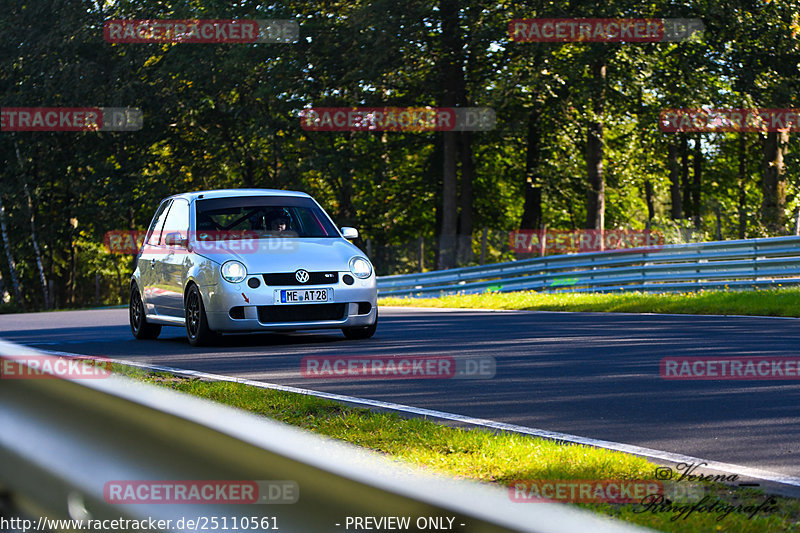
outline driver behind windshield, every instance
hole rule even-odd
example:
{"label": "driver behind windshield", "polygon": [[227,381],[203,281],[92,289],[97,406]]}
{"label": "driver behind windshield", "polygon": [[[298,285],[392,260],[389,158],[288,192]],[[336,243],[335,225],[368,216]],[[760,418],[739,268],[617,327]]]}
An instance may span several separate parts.
{"label": "driver behind windshield", "polygon": [[291,221],[290,217],[285,209],[281,209],[268,217],[267,229],[272,232],[281,233],[285,233],[291,229]]}
{"label": "driver behind windshield", "polygon": [[281,216],[276,218],[271,221],[270,226],[270,230],[280,232],[284,232],[288,230],[289,220],[285,217]]}

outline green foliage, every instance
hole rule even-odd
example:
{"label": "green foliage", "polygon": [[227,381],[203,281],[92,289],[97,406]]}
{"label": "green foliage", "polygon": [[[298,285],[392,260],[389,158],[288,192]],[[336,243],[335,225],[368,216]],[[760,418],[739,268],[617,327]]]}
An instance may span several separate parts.
{"label": "green foliage", "polygon": [[620,293],[540,293],[533,291],[448,296],[437,298],[381,298],[378,305],[428,307],[446,307],[488,309],[506,309],[554,311],[654,313],[726,315],[780,316],[800,317],[800,289],[794,288],[761,289],[738,291],[704,291],[681,293],[644,293],[636,291]]}
{"label": "green foliage", "polygon": [[[145,228],[159,199],[173,193],[214,188],[262,187],[303,190],[317,197],[341,225],[356,225],[361,231],[360,247],[371,250],[379,274],[410,272],[419,267],[419,238],[424,241],[423,267],[434,266],[442,203],[442,134],[429,132],[308,132],[300,127],[299,112],[308,106],[441,106],[444,84],[442,65],[457,60],[464,77],[463,98],[470,106],[491,106],[497,113],[497,129],[473,133],[475,254],[479,256],[481,228],[492,230],[486,261],[511,258],[501,235],[519,227],[529,178],[542,190],[542,222],[552,229],[576,229],[585,226],[587,193],[586,140],[590,120],[604,124],[603,162],[606,190],[605,228],[663,230],[669,242],[717,238],[754,237],[794,232],[793,217],[800,204],[800,139],[792,133],[784,154],[786,199],[777,229],[763,218],[764,136],[757,134],[664,134],[657,126],[659,111],[672,107],[798,107],[800,6],[796,0],[776,2],[613,2],[459,1],[460,58],[449,57],[443,38],[440,3],[428,0],[390,1],[290,0],[282,3],[133,0],[102,2],[66,0],[48,4],[6,0],[0,24],[0,106],[140,106],[145,116],[142,131],[118,133],[64,133],[24,132],[0,134],[0,193],[23,296],[17,307],[44,307],[23,180],[29,183],[37,241],[57,307],[95,304],[95,275],[100,275],[100,303],[124,303],[131,258],[105,256],[99,245],[108,230]],[[105,19],[159,18],[292,18],[300,24],[300,41],[294,44],[110,44],[101,37]],[[703,19],[706,31],[700,40],[675,43],[515,43],[508,38],[508,22],[515,17],[690,17]],[[690,135],[689,147],[702,136],[702,181],[696,218],[672,218],[667,149]],[[534,178],[527,173],[530,114],[541,151]],[[596,113],[600,87],[589,67],[600,60],[608,67],[601,114]],[[10,266],[4,252],[0,256],[3,290],[11,295]],[[652,185],[653,219],[649,219],[645,188]]]}

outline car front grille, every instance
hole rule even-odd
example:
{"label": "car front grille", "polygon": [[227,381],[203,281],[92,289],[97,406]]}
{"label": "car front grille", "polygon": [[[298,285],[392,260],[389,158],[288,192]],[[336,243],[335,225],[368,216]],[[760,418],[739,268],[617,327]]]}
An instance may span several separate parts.
{"label": "car front grille", "polygon": [[344,319],[347,304],[343,303],[334,303],[330,304],[300,304],[286,305],[258,306],[258,317],[260,322],[265,323],[290,322],[299,322],[333,320],[340,320]]}
{"label": "car front grille", "polygon": [[263,278],[266,285],[271,286],[325,285],[338,283],[338,272],[332,271],[326,272],[309,272],[309,280],[305,283],[300,283],[296,278],[294,272],[288,273],[277,273],[263,274]]}

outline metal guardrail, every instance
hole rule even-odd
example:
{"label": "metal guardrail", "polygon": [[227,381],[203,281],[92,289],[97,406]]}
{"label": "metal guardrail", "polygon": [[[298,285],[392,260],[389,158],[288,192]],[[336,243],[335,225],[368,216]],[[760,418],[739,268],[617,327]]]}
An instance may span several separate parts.
{"label": "metal guardrail", "polygon": [[383,276],[378,278],[379,296],[433,297],[450,294],[475,294],[489,290],[504,292],[527,290],[577,292],[609,292],[632,291],[667,292],[722,288],[748,288],[800,284],[800,236],[783,237],[670,245],[656,249],[650,248],[549,256],[495,264],[405,275]]}
{"label": "metal guardrail", "polygon": [[[521,531],[549,533],[593,531],[603,533],[645,531],[640,528],[559,504],[512,502],[506,490],[476,483],[432,476],[351,446],[223,405],[112,375],[106,379],[0,379],[0,518],[13,516],[41,517],[104,520],[172,520],[171,525],[160,530],[179,531],[203,529],[177,526],[177,521],[205,517],[227,517],[229,530],[254,530],[252,518],[274,517],[279,530],[291,532],[338,532],[355,530],[346,526],[347,517],[411,517],[412,523],[419,517],[454,517],[453,530],[477,532]],[[253,505],[214,504],[112,503],[104,496],[104,486],[112,480],[290,480],[296,483],[300,494],[297,503]],[[0,341],[0,352],[7,360],[22,356],[42,356],[35,351]],[[249,526],[230,528],[230,520],[247,518]]]}

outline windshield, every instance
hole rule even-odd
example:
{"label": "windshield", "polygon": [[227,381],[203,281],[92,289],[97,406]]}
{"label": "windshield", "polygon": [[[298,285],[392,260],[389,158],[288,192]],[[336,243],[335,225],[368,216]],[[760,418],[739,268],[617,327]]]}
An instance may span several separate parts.
{"label": "windshield", "polygon": [[242,197],[203,199],[196,201],[196,227],[198,239],[202,241],[204,232],[213,235],[223,232],[228,232],[232,235],[238,232],[247,232],[248,237],[262,238],[279,237],[320,238],[340,236],[323,211],[309,198],[270,196],[268,197]]}

